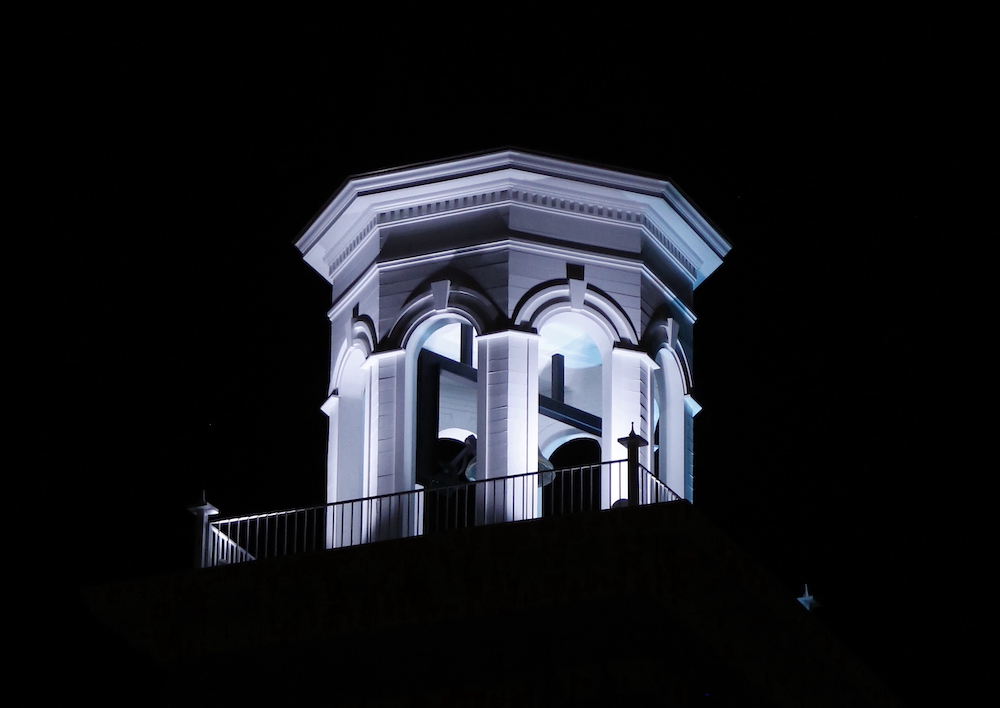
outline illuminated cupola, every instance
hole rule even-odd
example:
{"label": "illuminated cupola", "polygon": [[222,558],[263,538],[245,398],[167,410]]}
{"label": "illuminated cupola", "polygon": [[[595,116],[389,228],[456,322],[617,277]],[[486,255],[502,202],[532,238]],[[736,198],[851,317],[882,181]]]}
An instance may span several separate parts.
{"label": "illuminated cupola", "polygon": [[[501,152],[351,178],[313,221],[296,244],[309,264],[333,285],[330,397],[322,407],[330,418],[327,502],[391,495],[450,483],[510,477],[560,466],[560,461],[596,462],[624,457],[619,441],[633,432],[649,444],[638,448],[639,464],[684,498],[692,499],[692,420],[700,407],[690,398],[694,288],[718,267],[730,246],[670,182],[514,151]],[[628,494],[606,473],[594,502],[607,509]],[[509,511],[516,519],[541,516],[540,504]]]}

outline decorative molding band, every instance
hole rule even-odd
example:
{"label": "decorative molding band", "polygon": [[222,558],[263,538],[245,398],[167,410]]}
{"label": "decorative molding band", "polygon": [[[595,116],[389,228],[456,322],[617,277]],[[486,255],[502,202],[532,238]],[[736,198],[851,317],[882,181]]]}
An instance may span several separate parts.
{"label": "decorative molding band", "polygon": [[380,212],[374,217],[379,225],[407,219],[418,218],[436,215],[453,211],[487,206],[509,201],[509,189],[501,189],[491,191],[420,204],[412,206]]}
{"label": "decorative molding band", "polygon": [[332,277],[335,272],[360,243],[373,231],[377,224],[377,217],[371,219],[338,255],[335,259],[327,262],[329,276]]}
{"label": "decorative molding band", "polygon": [[403,221],[436,217],[452,212],[499,206],[506,204],[522,204],[537,208],[559,211],[592,219],[599,219],[637,225],[645,230],[693,279],[697,278],[698,268],[677,246],[669,228],[656,223],[642,210],[625,208],[566,198],[533,190],[504,188],[382,211],[375,214],[334,258],[328,261],[329,274],[330,278],[374,229],[380,226]]}
{"label": "decorative molding band", "polygon": [[514,188],[511,192],[511,201],[527,204],[532,206],[557,210],[596,218],[635,224],[643,227],[675,259],[693,279],[697,277],[697,267],[679,250],[663,228],[652,221],[645,212],[563,198],[540,192]]}

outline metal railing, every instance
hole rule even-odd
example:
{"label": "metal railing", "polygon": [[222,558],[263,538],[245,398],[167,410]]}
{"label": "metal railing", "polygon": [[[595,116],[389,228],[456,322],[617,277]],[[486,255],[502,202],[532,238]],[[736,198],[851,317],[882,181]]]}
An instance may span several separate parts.
{"label": "metal railing", "polygon": [[629,504],[650,504],[673,501],[681,498],[641,465],[636,465],[636,500],[629,500],[629,468],[626,460],[480,480],[464,484],[421,489],[311,507],[206,521],[209,530],[204,535],[203,564],[208,567],[449,531],[475,526],[596,511]]}
{"label": "metal railing", "polygon": [[639,473],[639,504],[643,505],[677,501],[682,498],[642,465],[638,465]]}

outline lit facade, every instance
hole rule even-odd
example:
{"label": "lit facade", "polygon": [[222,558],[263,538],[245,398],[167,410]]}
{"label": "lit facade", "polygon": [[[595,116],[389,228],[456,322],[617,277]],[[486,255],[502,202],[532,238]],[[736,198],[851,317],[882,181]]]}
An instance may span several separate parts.
{"label": "lit facade", "polygon": [[[504,152],[356,178],[337,194],[297,242],[306,258],[333,285],[331,383],[324,409],[331,419],[326,505],[210,521],[219,511],[203,497],[189,509],[200,519],[196,564],[212,571],[150,578],[94,589],[86,595],[93,614],[155,662],[168,680],[150,684],[182,686],[186,696],[216,689],[222,675],[231,700],[339,699],[347,705],[414,703],[521,706],[530,703],[810,706],[897,706],[894,698],[763,571],[689,504],[660,502],[692,497],[691,423],[699,408],[689,396],[693,289],[718,266],[729,247],[670,183],[516,152]],[[559,485],[588,478],[595,494],[563,508],[545,501]],[[578,442],[591,458],[578,468],[545,470]],[[462,649],[469,645],[486,672],[468,671]],[[512,646],[535,659],[529,668],[509,661]],[[626,501],[630,510],[579,515]],[[550,515],[563,517],[532,523],[499,523]],[[500,631],[510,642],[480,641]],[[400,544],[375,542],[412,536]]]}
{"label": "lit facade", "polygon": [[[693,497],[692,422],[700,407],[690,396],[694,289],[719,266],[730,246],[670,182],[513,151],[500,152],[361,176],[346,183],[296,242],[306,261],[333,285],[330,394],[322,408],[330,418],[327,483],[327,503],[419,490],[457,474],[480,480],[520,475],[542,469],[570,442],[602,461],[626,456],[618,440],[633,431],[651,444],[640,449],[639,463],[685,499]],[[600,505],[606,509],[624,497],[620,482],[607,473],[601,482]],[[474,459],[448,463],[472,435],[476,438]],[[540,516],[540,510],[528,503],[513,512],[518,519]]]}

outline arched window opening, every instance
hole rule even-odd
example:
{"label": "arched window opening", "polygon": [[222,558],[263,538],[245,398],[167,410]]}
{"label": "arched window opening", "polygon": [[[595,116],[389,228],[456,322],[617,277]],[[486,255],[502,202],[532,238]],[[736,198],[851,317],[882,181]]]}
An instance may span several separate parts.
{"label": "arched window opening", "polygon": [[416,358],[416,456],[415,483],[426,489],[466,482],[470,453],[460,455],[477,429],[477,383],[475,331],[467,322],[450,319],[433,322],[425,333]]}
{"label": "arched window opening", "polygon": [[594,340],[578,324],[584,318],[570,316],[551,320],[540,329],[539,356],[539,394],[598,417],[601,415],[602,397],[602,354]]}
{"label": "arched window opening", "polygon": [[551,484],[542,489],[542,513],[547,516],[599,509],[601,501],[601,447],[604,383],[605,353],[594,338],[604,339],[591,320],[580,313],[564,312],[548,318],[539,329],[539,440],[542,453],[549,459],[555,469],[573,468],[556,474]]}
{"label": "arched window opening", "polygon": [[576,438],[589,437],[598,441],[602,435],[603,371],[604,355],[588,331],[589,320],[577,313],[560,313],[547,321],[539,330],[539,445],[541,453],[550,459],[556,447]]}

